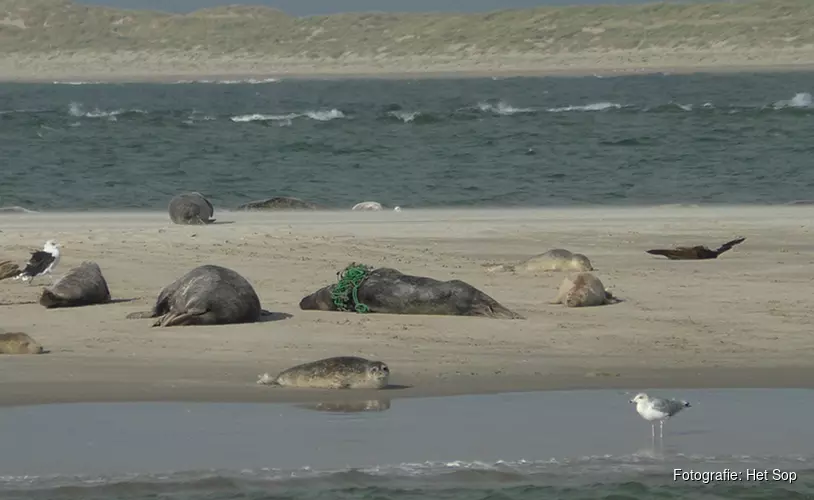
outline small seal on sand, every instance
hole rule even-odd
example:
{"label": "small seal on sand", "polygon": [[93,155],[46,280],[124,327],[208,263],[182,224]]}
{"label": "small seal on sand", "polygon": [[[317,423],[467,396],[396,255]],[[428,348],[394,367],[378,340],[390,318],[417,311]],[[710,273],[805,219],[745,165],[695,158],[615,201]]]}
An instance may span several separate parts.
{"label": "small seal on sand", "polygon": [[40,354],[44,352],[43,347],[28,335],[24,333],[0,333],[0,354]]}
{"label": "small seal on sand", "polygon": [[553,249],[543,253],[532,257],[516,265],[507,265],[487,266],[487,271],[491,272],[498,271],[517,271],[528,272],[551,271],[577,271],[581,272],[593,270],[591,262],[585,255],[577,253],[573,253],[565,249]]}
{"label": "small seal on sand", "polygon": [[606,291],[601,281],[589,272],[581,272],[572,276],[566,277],[561,284],[557,295],[552,304],[563,304],[569,307],[583,307],[604,305],[617,302],[617,299],[612,296],[612,294]]}
{"label": "small seal on sand", "polygon": [[192,270],[164,288],[160,293],[152,311],[132,313],[126,316],[131,319],[138,318],[159,318],[152,326],[205,325],[246,323],[256,322],[261,315],[261,306],[258,296],[249,282],[235,271],[217,265],[203,265]]}
{"label": "small seal on sand", "polygon": [[441,281],[425,277],[407,275],[390,268],[372,269],[366,266],[352,264],[340,273],[339,283],[327,286],[303,298],[299,305],[302,310],[339,311],[343,310],[376,313],[404,314],[479,316],[507,319],[522,319],[522,316],[508,309],[486,294],[465,282],[459,280]]}
{"label": "small seal on sand", "polygon": [[238,206],[236,210],[245,211],[279,211],[302,210],[317,210],[318,206],[312,203],[304,201],[300,199],[292,197],[273,197],[268,199],[254,201]]}
{"label": "small seal on sand", "polygon": [[360,357],[342,356],[323,359],[295,366],[284,371],[272,379],[267,373],[260,376],[257,383],[267,385],[286,387],[332,389],[381,389],[388,385],[390,371],[388,366],[380,361],[371,361]]}
{"label": "small seal on sand", "polygon": [[379,203],[374,201],[367,201],[358,203],[352,207],[352,211],[379,211],[383,210],[383,206]]}
{"label": "small seal on sand", "polygon": [[191,225],[195,225],[210,224],[216,220],[212,218],[214,213],[214,209],[212,205],[201,193],[194,192],[180,194],[174,197],[170,202],[168,208],[171,221],[176,224]]}
{"label": "small seal on sand", "polygon": [[18,265],[10,261],[2,261],[0,264],[0,280],[14,277],[20,274],[20,270]]}
{"label": "small seal on sand", "polygon": [[111,298],[108,286],[99,266],[94,262],[82,262],[79,266],[70,270],[54,284],[43,290],[39,303],[47,308],[72,307],[109,303]]}
{"label": "small seal on sand", "polygon": [[734,246],[743,242],[747,238],[743,237],[727,242],[716,250],[712,250],[705,246],[683,247],[678,247],[674,249],[659,249],[647,250],[646,253],[654,255],[660,255],[665,256],[671,260],[698,260],[715,259],[723,253],[729,250]]}

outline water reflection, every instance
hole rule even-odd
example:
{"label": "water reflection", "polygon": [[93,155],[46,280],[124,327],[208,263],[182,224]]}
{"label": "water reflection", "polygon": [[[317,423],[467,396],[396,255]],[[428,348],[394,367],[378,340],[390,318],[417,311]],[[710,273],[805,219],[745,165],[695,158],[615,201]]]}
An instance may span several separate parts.
{"label": "water reflection", "polygon": [[299,407],[316,411],[336,413],[378,412],[387,411],[391,406],[391,399],[370,399],[372,400],[354,401],[341,401],[329,402],[311,403],[296,405]]}

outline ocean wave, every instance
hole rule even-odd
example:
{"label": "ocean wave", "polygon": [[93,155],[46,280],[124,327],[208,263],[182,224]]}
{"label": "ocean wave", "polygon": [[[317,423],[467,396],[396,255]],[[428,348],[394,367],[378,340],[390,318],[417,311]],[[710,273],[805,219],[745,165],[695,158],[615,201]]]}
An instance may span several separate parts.
{"label": "ocean wave", "polygon": [[336,108],[328,110],[312,111],[307,111],[303,113],[291,113],[282,115],[266,114],[262,114],[256,113],[252,114],[238,115],[230,117],[231,121],[239,123],[259,121],[291,121],[298,118],[307,118],[319,121],[330,121],[336,119],[346,118],[346,114]]}
{"label": "ocean wave", "polygon": [[147,111],[136,109],[119,109],[110,111],[106,111],[96,108],[90,111],[85,111],[82,103],[72,102],[69,107],[69,114],[74,117],[97,118],[106,118],[112,121],[116,120],[118,116],[126,114],[147,114]]}
{"label": "ocean wave", "polygon": [[522,460],[489,462],[456,460],[448,461],[404,462],[399,464],[322,470],[306,467],[291,469],[262,468],[237,470],[224,470],[216,469],[154,473],[135,473],[111,475],[48,475],[0,476],[0,491],[20,490],[37,490],[58,488],[126,485],[160,485],[205,483],[210,485],[217,480],[234,480],[281,483],[293,481],[299,482],[316,479],[344,484],[349,474],[359,479],[367,478],[373,481],[377,478],[400,479],[419,477],[444,481],[472,480],[474,472],[482,480],[497,479],[505,480],[508,476],[522,479],[540,476],[566,478],[597,474],[605,477],[609,474],[661,472],[667,467],[671,469],[675,463],[686,467],[697,466],[740,469],[765,467],[771,468],[782,467],[796,471],[799,479],[814,473],[812,456],[752,456],[746,455],[712,456],[679,454],[664,456],[646,449],[633,454],[621,456],[601,455],[539,461]]}
{"label": "ocean wave", "polygon": [[557,113],[579,111],[579,112],[602,111],[613,109],[620,109],[624,106],[620,104],[612,102],[603,101],[584,105],[572,105],[560,107],[548,108],[547,111],[550,112]]}
{"label": "ocean wave", "polygon": [[477,107],[480,111],[492,113],[504,116],[509,115],[531,113],[536,111],[532,108],[517,108],[503,101],[497,101],[496,103],[484,102],[478,102]]}
{"label": "ocean wave", "polygon": [[773,109],[778,109],[795,108],[799,109],[812,108],[812,95],[807,92],[796,93],[790,100],[779,100],[772,104]]}

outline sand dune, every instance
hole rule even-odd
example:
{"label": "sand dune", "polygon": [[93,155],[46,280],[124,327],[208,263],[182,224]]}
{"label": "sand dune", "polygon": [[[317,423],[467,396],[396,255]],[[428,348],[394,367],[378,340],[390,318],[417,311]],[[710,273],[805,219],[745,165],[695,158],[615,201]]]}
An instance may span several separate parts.
{"label": "sand dune", "polygon": [[181,14],[115,9],[79,4],[65,0],[0,0],[0,80],[165,80],[289,76],[349,76],[483,74],[598,73],[672,71],[810,68],[814,65],[814,35],[809,21],[814,15],[814,4],[806,0],[758,0],[698,3],[656,3],[641,5],[546,7],[471,14],[404,14],[358,13],[298,18],[270,8],[240,6],[222,7]]}
{"label": "sand dune", "polygon": [[[0,403],[61,401],[171,399],[250,401],[345,398],[345,394],[275,389],[255,385],[257,375],[326,356],[357,355],[388,361],[394,373],[392,382],[413,387],[392,392],[392,397],[572,387],[730,386],[812,386],[811,288],[814,274],[810,209],[803,207],[714,208],[664,207],[648,209],[505,210],[277,213],[216,213],[218,220],[235,223],[196,227],[170,225],[166,214],[0,214],[0,259],[20,258],[52,236],[64,243],[61,273],[87,258],[99,262],[115,298],[133,300],[102,306],[47,311],[36,303],[41,288],[7,280],[0,282],[0,329],[27,332],[52,351],[41,356],[4,356],[0,361]],[[355,314],[299,311],[300,298],[335,279],[335,273],[352,261],[443,279],[463,279],[525,316],[527,320]],[[192,267],[213,262],[237,270],[252,281],[266,309],[293,317],[250,325],[150,329],[148,320],[126,320],[127,313],[149,308],[159,289]],[[624,303],[576,310],[549,304],[563,276],[558,273],[521,274],[485,272],[483,264],[517,261],[557,246],[588,254],[604,284]],[[713,261],[670,261],[643,253],[650,248],[681,244],[718,245],[736,236],[747,236],[746,242]]]}

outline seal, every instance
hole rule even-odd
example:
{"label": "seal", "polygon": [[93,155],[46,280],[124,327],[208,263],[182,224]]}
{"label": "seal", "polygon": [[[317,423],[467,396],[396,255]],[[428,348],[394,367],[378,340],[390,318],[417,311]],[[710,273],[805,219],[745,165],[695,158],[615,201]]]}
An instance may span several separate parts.
{"label": "seal", "polygon": [[395,269],[387,268],[372,269],[366,266],[361,266],[354,263],[341,272],[339,283],[327,286],[303,298],[298,306],[303,310],[338,311],[349,310],[377,313],[476,316],[507,319],[522,319],[523,317],[505,307],[488,295],[467,283],[459,280],[441,281],[426,277],[407,275]]}
{"label": "seal", "polygon": [[260,376],[257,383],[274,386],[298,388],[344,389],[382,389],[388,385],[390,372],[389,367],[381,361],[372,361],[359,357],[345,356],[327,358],[295,366],[284,371],[273,378],[267,373]]}
{"label": "seal", "polygon": [[28,335],[24,333],[15,332],[11,333],[0,333],[0,354],[40,354],[45,351],[42,346]]}
{"label": "seal", "polygon": [[705,246],[681,247],[677,247],[673,249],[654,249],[645,251],[649,254],[665,256],[671,260],[700,260],[715,259],[723,253],[729,250],[734,246],[743,242],[747,238],[743,237],[728,242],[724,244],[716,250],[712,250]]}
{"label": "seal", "polygon": [[127,318],[159,318],[152,326],[206,325],[248,323],[256,322],[261,315],[261,306],[258,296],[249,282],[237,272],[224,267],[213,265],[202,265],[190,271],[163,289],[159,295],[152,311],[131,313]]}
{"label": "seal", "polygon": [[529,272],[552,271],[577,271],[581,272],[593,270],[591,262],[585,255],[578,253],[573,253],[565,249],[552,249],[544,253],[532,257],[516,265],[507,265],[487,266],[487,271],[491,272],[498,271],[510,271],[514,272],[519,271]]}
{"label": "seal", "polygon": [[566,277],[561,284],[557,295],[552,304],[563,304],[569,307],[586,307],[603,305],[618,302],[618,300],[605,290],[604,286],[600,280],[590,273],[586,272],[581,272],[572,276]]}
{"label": "seal", "polygon": [[47,308],[74,307],[108,303],[112,298],[106,281],[99,266],[94,262],[86,261],[69,271],[52,285],[44,289],[39,300],[40,304]]}
{"label": "seal", "polygon": [[352,207],[352,211],[379,211],[383,210],[383,206],[379,203],[374,201],[367,201],[358,203]]}
{"label": "seal", "polygon": [[257,200],[238,206],[236,210],[245,211],[277,211],[300,210],[317,210],[318,206],[312,203],[304,201],[298,198],[290,197],[273,197],[263,200]]}
{"label": "seal", "polygon": [[14,277],[19,275],[20,271],[19,266],[11,261],[2,261],[0,264],[0,280]]}
{"label": "seal", "polygon": [[170,218],[173,223],[187,225],[196,225],[209,224],[215,221],[212,217],[214,213],[214,209],[212,205],[201,193],[195,192],[189,192],[180,194],[171,199],[168,208]]}
{"label": "seal", "polygon": [[372,399],[374,400],[356,401],[341,401],[333,402],[309,403],[298,405],[299,407],[315,411],[331,413],[347,413],[370,412],[381,412],[390,409],[391,405],[390,399]]}

